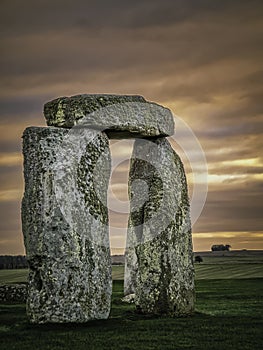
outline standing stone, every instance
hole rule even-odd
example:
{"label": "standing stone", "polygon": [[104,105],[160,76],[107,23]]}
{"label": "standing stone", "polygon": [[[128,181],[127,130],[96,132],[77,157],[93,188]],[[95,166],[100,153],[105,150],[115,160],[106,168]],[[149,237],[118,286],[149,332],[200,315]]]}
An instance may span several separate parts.
{"label": "standing stone", "polygon": [[70,128],[76,125],[85,125],[90,128],[105,130],[109,138],[159,137],[172,135],[174,131],[174,122],[172,114],[169,109],[154,103],[146,101],[142,96],[124,95],[90,95],[84,94],[70,97],[61,97],[46,103],[44,107],[44,114],[48,125]]}
{"label": "standing stone", "polygon": [[107,196],[107,190],[110,173],[110,156],[107,136],[103,133],[85,129],[72,130],[53,127],[31,127],[26,129],[23,135],[25,190],[22,206],[22,224],[27,257],[30,269],[29,278],[29,294],[27,302],[27,313],[31,323],[61,322],[85,322],[92,319],[104,319],[109,317],[112,288],[108,225]]}
{"label": "standing stone", "polygon": [[135,304],[140,311],[145,313],[164,314],[171,316],[177,316],[191,314],[194,309],[194,271],[192,253],[192,244],[190,214],[186,180],[183,166],[180,159],[165,138],[161,138],[153,140],[136,140],[130,166],[129,191],[131,203],[131,212],[128,227],[125,272],[125,295],[135,293]]}

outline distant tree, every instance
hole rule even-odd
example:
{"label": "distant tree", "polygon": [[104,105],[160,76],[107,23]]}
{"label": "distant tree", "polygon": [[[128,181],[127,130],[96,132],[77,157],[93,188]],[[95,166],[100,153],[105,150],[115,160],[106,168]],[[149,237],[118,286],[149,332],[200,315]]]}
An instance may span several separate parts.
{"label": "distant tree", "polygon": [[220,244],[218,245],[213,245],[211,248],[212,251],[229,251],[231,247],[231,245],[227,244],[226,245]]}
{"label": "distant tree", "polygon": [[203,261],[202,257],[198,255],[199,256],[195,256],[195,262],[202,263],[200,262],[204,262]]}

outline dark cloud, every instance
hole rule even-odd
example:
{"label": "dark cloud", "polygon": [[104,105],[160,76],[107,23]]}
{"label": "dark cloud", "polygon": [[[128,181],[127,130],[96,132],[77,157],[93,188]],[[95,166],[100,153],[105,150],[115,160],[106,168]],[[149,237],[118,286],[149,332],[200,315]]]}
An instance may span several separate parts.
{"label": "dark cloud", "polygon": [[0,140],[0,148],[1,152],[5,153],[20,152],[21,150],[21,142],[18,140],[14,140],[4,141]]}
{"label": "dark cloud", "polygon": [[3,190],[7,190],[17,188],[21,188],[22,185],[23,187],[23,183],[22,164],[20,165],[8,166],[9,167],[0,166],[0,191]]}
{"label": "dark cloud", "polygon": [[[261,30],[248,19],[255,21],[259,10],[244,1],[236,2],[186,1],[162,1],[111,2],[101,1],[88,5],[83,1],[79,1],[77,6],[74,2],[61,1],[33,3],[29,1],[22,12],[17,11],[21,5],[16,3],[17,10],[12,9],[14,5],[10,4],[10,14],[3,12],[2,29],[8,28],[15,33],[14,38],[4,37],[1,59],[2,74],[16,75],[43,74],[55,75],[66,70],[74,72],[71,79],[84,73],[89,74],[93,69],[98,72],[112,69],[119,70],[126,67],[129,71],[133,66],[140,72],[151,69],[151,74],[155,73],[161,69],[163,73],[168,69],[173,70],[189,69],[193,70],[222,60],[239,57],[243,59],[261,54]],[[14,26],[10,26],[10,15],[17,16]],[[75,22],[87,22],[89,27],[74,25]],[[16,29],[21,33],[28,27],[28,33],[23,36],[16,33]],[[181,83],[181,91],[188,86]],[[16,64],[18,56],[21,64]],[[241,27],[240,20],[244,20]]]}
{"label": "dark cloud", "polygon": [[[68,0],[59,0],[53,1],[41,0],[37,2],[32,0],[28,0],[22,4],[19,0],[2,1],[1,8],[1,28],[5,34],[11,31],[19,35],[22,30],[22,32],[43,31],[43,28],[49,28],[59,30],[78,26],[88,28],[114,27],[115,28],[141,28],[166,25],[172,23],[191,20],[197,18],[201,19],[212,15],[218,17],[224,12],[224,24],[229,16],[233,21],[233,17],[237,16],[246,23],[251,17],[255,19],[261,15],[259,9],[263,10],[261,0],[253,0],[249,2],[242,0],[233,0],[230,2],[226,0],[219,1],[201,0],[136,0],[132,1],[124,0],[115,0],[111,1],[103,0],[99,0],[95,2],[80,0],[76,1]],[[14,27],[18,30],[12,29],[9,27]]]}
{"label": "dark cloud", "polygon": [[[225,125],[227,122],[231,125],[227,125],[221,127],[219,126],[215,126],[209,130],[199,131],[198,133],[199,137],[202,137],[211,138],[215,140],[218,139],[226,139],[229,137],[233,137],[243,135],[241,136],[246,137],[250,135],[261,135],[263,131],[263,120],[256,120],[251,122],[249,118],[241,124],[236,122],[234,119],[234,123],[230,124],[228,119],[227,121],[228,114],[224,112],[224,120],[226,119]],[[221,120],[220,124],[224,123],[225,122]]]}
{"label": "dark cloud", "polygon": [[15,117],[19,115],[21,121],[21,114],[25,115],[28,114],[28,115],[34,113],[39,112],[40,107],[42,106],[45,101],[45,99],[41,96],[19,96],[19,95],[15,97],[4,98],[0,98],[0,114],[3,116],[8,115],[9,117],[8,123],[9,121],[11,124],[13,120],[9,118]]}
{"label": "dark cloud", "polygon": [[[17,234],[21,234],[20,213],[20,204],[21,203],[19,201],[11,202],[6,203],[0,202],[0,228],[2,235],[1,233],[1,237],[4,232],[17,232]],[[9,235],[8,234],[4,236],[5,238]]]}
{"label": "dark cloud", "polygon": [[195,226],[195,232],[214,232],[249,231],[262,231],[262,189],[263,191],[262,181],[252,181],[249,180],[240,184],[230,183],[225,183],[213,190],[210,187],[204,211]]}

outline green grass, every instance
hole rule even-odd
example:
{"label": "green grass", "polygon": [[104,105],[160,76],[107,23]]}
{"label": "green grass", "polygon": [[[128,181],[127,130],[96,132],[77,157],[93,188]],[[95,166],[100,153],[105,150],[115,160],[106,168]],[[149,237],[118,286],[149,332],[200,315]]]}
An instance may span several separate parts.
{"label": "green grass", "polygon": [[8,270],[0,270],[0,284],[20,283],[27,281],[28,271],[27,269],[13,269],[15,270],[10,269]]}
{"label": "green grass", "polygon": [[118,266],[114,265],[116,266],[112,266],[112,279],[115,280],[123,280],[124,278],[124,266]]}
{"label": "green grass", "polygon": [[232,279],[253,278],[263,278],[263,264],[256,263],[244,264],[245,263],[240,264],[231,262],[227,263],[216,264],[212,263],[210,264],[207,263],[195,264],[196,279]]}
{"label": "green grass", "polygon": [[[243,262],[239,264],[236,260],[232,261],[231,260],[225,261],[220,258],[221,262],[216,263],[210,261],[215,258],[207,258],[202,264],[197,263],[195,264],[196,278],[197,280],[202,279],[231,279],[254,278],[263,278],[263,264],[258,262],[248,263]],[[19,283],[27,281],[28,270],[24,269],[22,270],[0,270],[0,283]],[[123,280],[124,276],[124,266],[112,266],[112,272],[113,280]]]}
{"label": "green grass", "polygon": [[58,349],[97,350],[105,349],[109,350],[156,349],[174,350],[187,349],[213,350],[217,349],[246,350],[253,350],[262,349],[263,337],[262,333],[263,321],[262,317],[263,301],[261,296],[263,285],[263,279],[231,279],[226,280],[199,280],[196,284],[196,314],[192,317],[184,317],[175,319],[144,316],[136,313],[132,305],[123,304],[120,300],[123,294],[123,281],[114,281],[111,317],[107,320],[94,321],[80,325],[72,324],[32,326],[27,322],[24,305],[2,305],[0,314],[1,350],[23,349],[50,349],[54,350]]}
{"label": "green grass", "polygon": [[[263,348],[263,319],[262,315],[263,305],[263,270],[262,257],[243,257],[236,256],[206,256],[202,264],[195,264],[196,272],[196,313],[191,317],[185,317],[173,319],[146,316],[137,314],[133,305],[125,304],[120,301],[123,295],[123,266],[113,266],[113,290],[111,314],[109,320],[92,321],[82,325],[74,324],[30,325],[27,321],[25,309],[25,305],[0,305],[0,350],[6,350],[17,349],[22,350],[43,349],[58,350],[62,349],[71,350],[99,350],[103,349],[112,350],[143,350],[153,349],[176,350],[186,349],[203,350],[258,350]],[[28,270],[0,270],[0,283],[16,283],[26,281]]]}
{"label": "green grass", "polygon": [[[0,270],[0,284],[22,283],[27,281],[28,274],[28,270],[26,269],[16,269],[12,270]],[[113,280],[123,280],[124,276],[124,266],[113,266],[112,269],[112,274]]]}

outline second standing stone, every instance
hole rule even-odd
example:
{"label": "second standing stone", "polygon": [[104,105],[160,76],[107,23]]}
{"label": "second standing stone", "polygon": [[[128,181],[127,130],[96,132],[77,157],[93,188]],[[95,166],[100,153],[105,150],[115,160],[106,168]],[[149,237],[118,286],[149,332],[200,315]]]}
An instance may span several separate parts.
{"label": "second standing stone", "polygon": [[129,191],[131,203],[131,212],[129,222],[127,240],[125,276],[125,295],[135,293],[135,302],[138,309],[144,313],[164,314],[172,316],[177,316],[191,314],[194,309],[194,273],[192,253],[191,223],[186,180],[182,163],[179,158],[165,138],[160,138],[151,141],[147,140],[136,140],[130,166]]}

